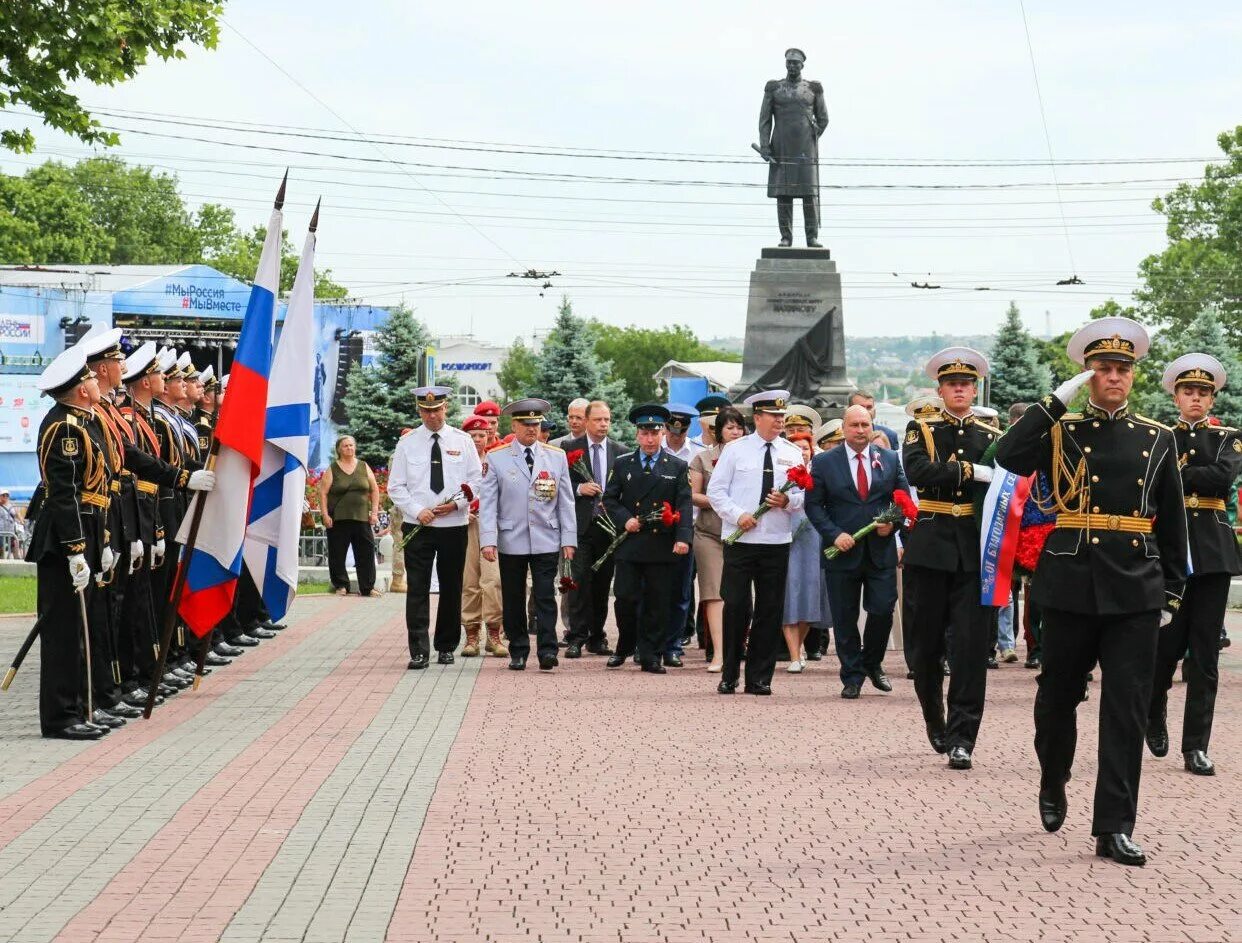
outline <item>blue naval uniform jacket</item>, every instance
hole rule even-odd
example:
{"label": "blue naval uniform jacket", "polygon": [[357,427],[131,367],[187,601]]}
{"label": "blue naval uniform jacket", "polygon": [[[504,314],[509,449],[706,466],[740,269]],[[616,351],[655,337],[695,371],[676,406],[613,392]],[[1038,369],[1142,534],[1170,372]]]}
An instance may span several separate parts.
{"label": "blue naval uniform jacket", "polygon": [[[560,552],[561,547],[577,547],[577,526],[573,489],[565,453],[560,448],[537,442],[530,446],[534,459],[533,474],[527,465],[523,447],[516,440],[487,452],[487,469],[482,480],[479,514],[481,547],[495,546],[501,554],[526,555]],[[539,484],[541,471],[546,473],[553,486]]]}

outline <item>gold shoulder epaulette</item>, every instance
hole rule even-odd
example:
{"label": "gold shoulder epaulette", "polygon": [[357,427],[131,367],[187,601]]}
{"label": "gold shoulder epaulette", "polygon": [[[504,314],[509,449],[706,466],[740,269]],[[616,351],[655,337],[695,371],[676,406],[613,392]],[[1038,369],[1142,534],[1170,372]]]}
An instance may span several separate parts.
{"label": "gold shoulder epaulette", "polygon": [[1238,432],[1238,428],[1221,425],[1209,427],[1223,434],[1226,433],[1234,433]]}
{"label": "gold shoulder epaulette", "polygon": [[556,451],[561,452],[564,450],[557,446],[550,443],[541,443],[544,447]]}
{"label": "gold shoulder epaulette", "polygon": [[67,424],[73,426],[77,426],[81,424],[79,419],[71,413],[67,413],[65,416],[63,421]]}
{"label": "gold shoulder epaulette", "polygon": [[1063,422],[1072,421],[1080,421],[1084,418],[1084,414],[1080,412],[1067,412],[1061,416],[1059,421]]}
{"label": "gold shoulder epaulette", "polygon": [[981,427],[986,431],[999,435],[1002,434],[1002,430],[998,427],[975,418],[975,424]]}
{"label": "gold shoulder epaulette", "polygon": [[1133,414],[1135,419],[1150,425],[1155,426],[1166,431],[1172,431],[1172,428],[1158,421],[1137,413]]}
{"label": "gold shoulder epaulette", "polygon": [[487,449],[488,453],[507,447],[508,443],[502,441],[495,444]]}

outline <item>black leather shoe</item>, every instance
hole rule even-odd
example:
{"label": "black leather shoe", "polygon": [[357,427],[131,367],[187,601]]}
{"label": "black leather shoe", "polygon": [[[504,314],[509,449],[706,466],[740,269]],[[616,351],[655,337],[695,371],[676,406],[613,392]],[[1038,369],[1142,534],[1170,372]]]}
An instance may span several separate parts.
{"label": "black leather shoe", "polygon": [[213,647],[213,652],[220,657],[232,658],[238,657],[244,654],[244,649],[227,643],[222,641]]}
{"label": "black leather shoe", "polygon": [[170,686],[162,682],[157,685],[157,694],[166,697],[164,698],[170,697],[180,692],[181,688]]}
{"label": "black leather shoe", "polygon": [[755,683],[744,686],[744,693],[759,696],[769,696],[773,693],[770,684],[762,683]]}
{"label": "black leather shoe", "polygon": [[822,660],[822,656],[818,650],[814,649],[806,653],[806,659],[810,661],[817,661]]}
{"label": "black leather shoe", "polygon": [[951,769],[960,770],[969,770],[972,766],[972,756],[970,751],[964,747],[958,746],[952,748],[949,752],[949,757],[948,764]]}
{"label": "black leather shoe", "polygon": [[438,653],[437,659],[437,663],[441,665],[452,665],[455,661],[454,654],[451,652],[443,651]]}
{"label": "black leather shoe", "polygon": [[659,662],[655,662],[651,663],[644,663],[641,667],[641,671],[647,673],[662,674],[666,674],[667,670],[664,665]]}
{"label": "black leather shoe", "polygon": [[1145,739],[1147,745],[1152,754],[1157,757],[1165,757],[1169,750],[1169,739],[1166,720],[1164,716],[1156,718],[1149,718]]}
{"label": "black leather shoe", "polygon": [[1064,784],[1056,787],[1045,787],[1040,789],[1038,802],[1041,821],[1045,830],[1050,833],[1058,831],[1063,825],[1067,812],[1067,799]]}
{"label": "black leather shoe", "polygon": [[906,680],[913,680],[915,676],[913,669],[908,669],[906,673]]}
{"label": "black leather shoe", "polygon": [[681,656],[676,654],[663,655],[663,666],[665,667],[680,668],[684,666]]}
{"label": "black leather shoe", "polygon": [[281,631],[287,628],[287,624],[274,622],[269,620],[259,623],[259,627],[260,627],[269,631]]}
{"label": "black leather shoe", "polygon": [[[139,688],[124,695],[124,702],[143,711],[145,707],[149,694],[147,689]],[[164,703],[164,698],[157,693],[154,703],[157,706]]]}
{"label": "black leather shoe", "polygon": [[1184,752],[1185,769],[1196,775],[1215,776],[1215,766],[1204,751],[1198,750]]}
{"label": "black leather shoe", "polygon": [[719,694],[734,694],[737,686],[737,682],[723,680],[718,683],[717,690]]}
{"label": "black leather shoe", "polygon": [[926,730],[929,741],[935,752],[939,754],[944,754],[949,751],[945,739],[945,730],[942,722],[939,726],[931,724],[926,724]]}
{"label": "black leather shoe", "polygon": [[1027,658],[1024,664],[1024,668],[1029,669],[1037,669],[1041,668],[1041,662],[1040,658],[1033,656]]}
{"label": "black leather shoe", "polygon": [[613,651],[609,646],[606,641],[595,643],[588,643],[585,647],[585,651],[590,654],[600,656],[609,656],[613,655]]}
{"label": "black leather shoe", "polygon": [[419,654],[410,659],[407,666],[408,670],[419,670],[424,669],[428,666],[429,660],[427,654]]}
{"label": "black leather shoe", "polygon": [[1133,842],[1128,835],[1121,833],[1109,833],[1098,836],[1096,840],[1096,855],[1100,857],[1109,858],[1119,863],[1134,866],[1144,866],[1147,859],[1140,846]]}
{"label": "black leather shoe", "polygon": [[256,627],[249,630],[247,634],[254,638],[265,640],[275,638],[277,633],[261,627]]}
{"label": "black leather shoe", "polygon": [[192,683],[191,679],[170,671],[165,673],[161,679],[161,684],[180,690],[187,688]]}
{"label": "black leather shoe", "polygon": [[614,654],[606,661],[606,668],[613,669],[623,667],[627,659],[624,655]]}
{"label": "black leather shoe", "polygon": [[212,667],[221,667],[226,666],[232,663],[231,659],[219,655],[214,651],[209,651],[205,658],[204,665]]}
{"label": "black leather shoe", "polygon": [[988,657],[987,664],[987,669],[998,669],[999,665],[998,660],[994,654]]}
{"label": "black leather shoe", "polygon": [[582,645],[577,642],[571,642],[566,648],[564,654],[567,659],[577,659],[582,657]]}
{"label": "black leather shoe", "polygon": [[129,704],[122,700],[115,705],[106,709],[108,713],[120,718],[131,719],[135,719],[142,716],[142,710]]}
{"label": "black leather shoe", "polygon": [[256,647],[259,643],[259,639],[253,637],[247,634],[242,634],[230,640],[230,644],[236,647]]}
{"label": "black leather shoe", "polygon": [[853,683],[849,683],[844,685],[840,696],[844,699],[858,699],[860,696],[860,685]]}
{"label": "black leather shoe", "polygon": [[888,677],[881,667],[868,673],[868,677],[873,686],[883,692],[892,692],[892,685]]}
{"label": "black leather shoe", "polygon": [[559,662],[557,656],[553,655],[544,655],[539,657],[539,666],[541,671],[549,671],[558,666]]}
{"label": "black leather shoe", "polygon": [[53,731],[44,733],[43,737],[50,738],[72,740],[97,740],[106,735],[107,729],[85,724],[78,723]]}
{"label": "black leather shoe", "polygon": [[91,723],[96,726],[102,726],[107,728],[114,729],[124,726],[126,724],[126,720],[107,711],[101,708],[95,708],[92,716]]}
{"label": "black leather shoe", "polygon": [[522,671],[526,669],[527,655],[511,655],[511,659],[508,668],[514,671]]}

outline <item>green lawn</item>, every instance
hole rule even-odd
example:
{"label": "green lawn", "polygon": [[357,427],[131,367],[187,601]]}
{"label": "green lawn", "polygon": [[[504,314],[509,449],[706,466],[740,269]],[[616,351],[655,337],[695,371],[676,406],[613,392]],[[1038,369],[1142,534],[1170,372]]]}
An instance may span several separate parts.
{"label": "green lawn", "polygon": [[[36,612],[36,578],[32,576],[9,576],[0,578],[0,614],[31,613]],[[299,595],[325,594],[331,592],[331,585],[326,582],[302,584],[299,588]]]}

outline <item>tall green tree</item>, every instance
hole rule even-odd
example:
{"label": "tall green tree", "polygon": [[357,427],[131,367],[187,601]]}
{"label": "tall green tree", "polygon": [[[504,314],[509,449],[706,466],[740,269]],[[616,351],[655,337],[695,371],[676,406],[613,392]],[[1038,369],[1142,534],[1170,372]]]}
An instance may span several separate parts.
{"label": "tall green tree", "polygon": [[[362,459],[375,466],[386,466],[403,428],[417,427],[420,423],[414,391],[418,386],[418,370],[425,349],[431,344],[432,338],[425,324],[415,318],[411,310],[403,305],[392,309],[386,322],[375,334],[377,352],[373,365],[356,367],[349,373],[343,406],[348,420],[343,432],[354,436]],[[450,399],[449,421],[453,421],[459,412],[455,399]],[[444,384],[442,376],[435,381]]]}
{"label": "tall green tree", "polygon": [[59,162],[50,161],[28,171],[21,177],[0,175],[0,259],[9,264],[77,264],[108,261],[115,246],[115,239],[94,219],[94,209],[77,184],[70,169]]}
{"label": "tall green tree", "polygon": [[[117,144],[119,135],[104,129],[69,89],[70,84],[82,80],[107,87],[134,77],[153,55],[161,59],[184,58],[186,43],[214,49],[218,38],[218,20],[224,8],[221,0],[5,0],[0,13],[0,109],[29,108],[50,126],[89,144]],[[0,146],[22,152],[34,150],[34,136],[29,128],[0,131]]]}
{"label": "tall green tree", "polygon": [[638,403],[649,402],[662,398],[658,383],[652,376],[671,359],[686,362],[711,361],[740,362],[741,356],[717,350],[701,342],[694,332],[682,324],[653,329],[632,326],[622,327],[592,320],[590,326],[595,336],[595,352],[602,359],[612,363],[612,376],[622,381],[631,400]]}
{"label": "tall green tree", "polygon": [[1040,345],[1025,328],[1017,304],[1011,301],[1005,315],[1005,319],[995,338],[990,359],[990,383],[991,405],[1004,414],[1012,404],[1019,402],[1033,403],[1051,390],[1051,377],[1049,369],[1040,359]]}
{"label": "tall green tree", "polygon": [[1242,344],[1242,125],[1220,134],[1216,140],[1225,158],[1222,163],[1205,166],[1202,181],[1182,184],[1151,205],[1166,217],[1167,248],[1144,259],[1138,269],[1143,283],[1134,295],[1143,322],[1161,328],[1184,329],[1206,309],[1215,308],[1227,336],[1236,345]]}
{"label": "tall green tree", "polygon": [[[112,248],[106,261],[112,264],[174,264],[196,259],[201,252],[199,231],[192,216],[187,210],[179,193],[176,176],[155,172],[147,167],[129,165],[115,158],[99,157],[80,161],[70,169],[70,176],[90,206],[94,222],[108,233],[112,240]],[[101,259],[86,259],[87,263]]]}
{"label": "tall green tree", "polygon": [[626,418],[632,403],[623,381],[612,377],[612,364],[599,357],[595,350],[595,338],[587,321],[575,315],[570,300],[564,296],[554,326],[540,351],[532,385],[532,394],[546,400],[553,406],[552,419],[563,426],[569,402],[578,397],[609,402],[616,436],[627,438],[633,434]]}
{"label": "tall green tree", "polygon": [[[234,277],[248,281],[253,279],[262,250],[266,228],[258,225],[244,232],[237,228],[233,209],[215,205],[203,206],[199,216],[200,238],[203,242],[202,261]],[[282,230],[281,292],[291,291],[301,252],[293,246],[287,231]],[[345,298],[349,290],[332,279],[330,270],[316,269],[315,297],[319,300]]]}
{"label": "tall green tree", "polygon": [[502,392],[507,401],[513,401],[533,394],[533,386],[538,366],[538,358],[519,336],[509,350],[504,363],[497,375]]}
{"label": "tall green tree", "polygon": [[1163,389],[1160,381],[1167,365],[1182,354],[1196,352],[1209,354],[1219,360],[1224,368],[1228,379],[1226,387],[1218,393],[1212,413],[1227,425],[1236,427],[1242,423],[1242,363],[1227,335],[1217,311],[1209,308],[1202,312],[1182,330],[1162,332],[1156,339],[1147,358],[1140,362],[1150,379],[1145,391],[1132,398],[1145,415],[1166,423],[1175,422],[1178,414],[1170,394]]}

